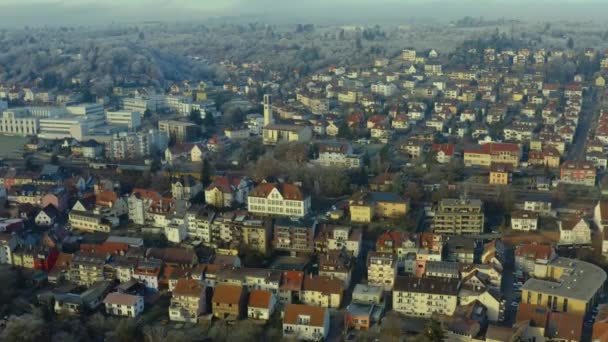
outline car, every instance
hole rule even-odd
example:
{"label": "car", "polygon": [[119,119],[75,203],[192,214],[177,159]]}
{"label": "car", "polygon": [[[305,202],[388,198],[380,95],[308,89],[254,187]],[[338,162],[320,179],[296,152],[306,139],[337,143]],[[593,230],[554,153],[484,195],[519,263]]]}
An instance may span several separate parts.
{"label": "car", "polygon": [[519,303],[517,302],[513,302],[512,301],[511,306],[517,308],[519,305]]}

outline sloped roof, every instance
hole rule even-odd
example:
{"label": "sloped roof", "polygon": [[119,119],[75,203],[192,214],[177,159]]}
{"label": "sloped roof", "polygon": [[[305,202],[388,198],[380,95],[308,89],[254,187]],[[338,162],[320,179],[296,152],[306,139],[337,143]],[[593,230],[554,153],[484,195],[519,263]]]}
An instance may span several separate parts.
{"label": "sloped roof", "polygon": [[320,307],[301,304],[288,304],[285,310],[283,321],[284,324],[297,324],[298,318],[302,315],[311,317],[310,318],[309,326],[320,327],[324,327],[325,318],[328,313],[327,308]]}

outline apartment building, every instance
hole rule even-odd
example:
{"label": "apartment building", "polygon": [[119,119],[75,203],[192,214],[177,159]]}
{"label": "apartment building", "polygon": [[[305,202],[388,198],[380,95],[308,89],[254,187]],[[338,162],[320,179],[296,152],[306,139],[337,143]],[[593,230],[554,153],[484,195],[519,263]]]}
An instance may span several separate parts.
{"label": "apartment building", "polygon": [[93,284],[104,280],[104,267],[110,258],[108,254],[100,252],[86,252],[80,251],[73,254],[67,277],[70,281],[80,285],[89,286]]}
{"label": "apartment building", "polygon": [[570,161],[566,161],[561,165],[560,170],[560,181],[564,183],[571,184],[590,186],[595,186],[596,176],[597,172],[595,167],[592,162]]}
{"label": "apartment building", "polygon": [[418,278],[406,276],[396,276],[393,292],[393,310],[405,315],[429,318],[435,313],[449,315],[453,314],[458,304],[458,300],[459,280],[446,278]]}
{"label": "apartment building", "polygon": [[255,214],[266,215],[286,216],[293,217],[304,217],[309,213],[311,204],[311,199],[309,195],[304,193],[297,185],[285,183],[262,183],[255,188],[249,193],[248,200],[248,211]]}
{"label": "apartment building", "polygon": [[74,229],[89,232],[102,232],[109,233],[113,225],[102,215],[86,211],[72,210],[69,214],[69,222],[73,230]]}
{"label": "apartment building", "polygon": [[164,151],[168,145],[169,135],[165,132],[160,132],[157,130],[153,129],[146,132],[123,132],[114,135],[108,145],[107,149],[108,151],[107,156],[112,159],[117,160],[128,160],[144,158],[149,156],[159,151]]}
{"label": "apartment building", "polygon": [[17,237],[11,234],[1,233],[0,236],[0,264],[4,264],[11,265],[13,264],[13,252],[17,247]]}
{"label": "apartment building", "polygon": [[300,252],[305,253],[312,253],[314,250],[314,240],[317,228],[317,221],[310,219],[302,219],[283,218],[275,220],[274,227],[273,247],[278,250],[288,251],[294,253]]}
{"label": "apartment building", "polygon": [[484,226],[484,221],[483,204],[481,200],[475,199],[442,199],[437,208],[433,222],[433,232],[443,234],[473,234],[483,232]]}
{"label": "apartment building", "polygon": [[386,290],[390,290],[394,287],[395,278],[397,274],[397,259],[394,253],[384,253],[372,251],[368,253],[367,264],[367,274],[368,284],[373,285],[382,286]]}
{"label": "apartment building", "polygon": [[302,290],[300,295],[300,299],[304,304],[313,305],[329,308],[339,308],[341,304],[343,295],[343,283],[340,279],[323,276],[315,276],[311,275],[305,276],[302,285]]}
{"label": "apartment building", "polygon": [[158,122],[158,127],[159,131],[164,132],[170,137],[173,137],[177,143],[183,143],[187,142],[192,141],[199,135],[200,129],[196,124],[188,122],[177,121],[173,120],[162,120]]}
{"label": "apartment building", "polygon": [[177,280],[175,287],[172,292],[171,301],[169,308],[169,318],[171,321],[197,323],[200,315],[206,312],[206,287],[200,282],[194,279],[181,278]]}

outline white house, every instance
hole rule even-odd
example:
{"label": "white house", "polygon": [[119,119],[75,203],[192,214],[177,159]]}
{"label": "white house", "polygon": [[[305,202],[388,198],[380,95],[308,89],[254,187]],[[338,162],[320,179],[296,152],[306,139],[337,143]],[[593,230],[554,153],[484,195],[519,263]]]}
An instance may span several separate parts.
{"label": "white house", "polygon": [[13,262],[12,255],[13,252],[17,246],[17,237],[11,234],[2,233],[0,236],[0,264],[5,264],[12,265]]}
{"label": "white house", "polygon": [[252,290],[249,295],[248,306],[248,316],[250,319],[261,320],[268,320],[273,313],[276,306],[277,300],[273,293],[268,290]]}
{"label": "white house", "polygon": [[520,230],[525,231],[536,230],[538,225],[538,218],[539,216],[537,212],[527,211],[523,210],[519,210],[511,213],[511,228],[514,230]]}
{"label": "white house", "polygon": [[328,309],[321,307],[299,304],[288,304],[285,310],[283,321],[283,336],[287,339],[292,339],[310,341],[315,341],[324,340],[328,335],[330,327],[330,321]]}
{"label": "white house", "polygon": [[608,255],[608,239],[607,235],[608,233],[608,229],[604,229],[608,226],[608,202],[604,201],[599,201],[594,210],[593,220],[598,229],[602,234],[602,255]]}
{"label": "white house", "polygon": [[143,312],[144,308],[144,301],[142,296],[130,295],[116,292],[112,292],[107,295],[104,301],[105,306],[107,314],[111,315],[127,317],[137,317]]}
{"label": "white house", "polygon": [[560,221],[558,223],[560,234],[560,239],[559,244],[567,245],[582,244],[591,244],[591,230],[589,224],[585,220],[578,216],[573,216]]}

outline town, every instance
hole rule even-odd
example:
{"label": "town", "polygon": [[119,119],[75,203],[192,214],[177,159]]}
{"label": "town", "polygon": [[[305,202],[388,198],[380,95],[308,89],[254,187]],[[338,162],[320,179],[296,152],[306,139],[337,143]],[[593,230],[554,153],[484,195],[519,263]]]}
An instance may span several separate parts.
{"label": "town", "polygon": [[[608,341],[608,298],[605,287],[608,252],[608,124],[608,50],[578,46],[572,38],[550,49],[492,31],[487,38],[463,39],[454,50],[400,46],[397,55],[374,51],[360,62],[334,62],[315,68],[274,68],[262,60],[217,59],[224,77],[175,80],[159,85],[132,73],[108,80],[77,75],[59,81],[60,73],[50,72],[26,82],[0,82],[0,285],[0,340],[11,341],[129,341],[224,341],[228,340],[385,341]],[[352,40],[355,47],[384,34],[379,28],[335,27],[337,40]],[[300,47],[303,58],[318,59],[318,48]],[[84,58],[79,51],[56,51],[67,60]],[[313,34],[313,25],[298,25],[293,34]],[[13,72],[0,63],[0,74]],[[201,56],[187,56],[198,63]]]}

